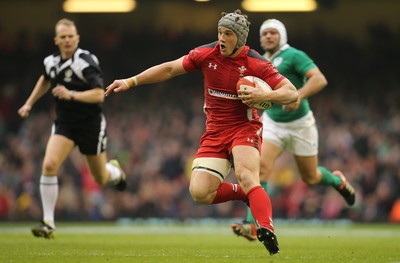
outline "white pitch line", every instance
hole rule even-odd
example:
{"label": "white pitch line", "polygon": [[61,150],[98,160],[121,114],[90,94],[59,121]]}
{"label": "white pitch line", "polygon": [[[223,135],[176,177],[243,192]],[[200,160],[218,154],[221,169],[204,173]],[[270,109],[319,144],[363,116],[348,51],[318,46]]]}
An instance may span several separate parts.
{"label": "white pitch line", "polygon": [[[197,235],[202,234],[207,235],[211,234],[226,235],[233,235],[229,225],[225,226],[165,226],[161,225],[153,226],[140,225],[122,226],[117,225],[113,226],[98,226],[88,225],[76,226],[62,225],[57,228],[57,233],[62,234],[84,234],[88,235],[95,234],[102,234],[106,235],[111,234],[126,234],[137,235],[141,234],[156,235],[170,234],[183,235]],[[315,228],[305,227],[276,226],[276,234],[279,236],[322,236],[331,237],[329,236],[339,237],[398,237],[400,241],[400,227],[398,231],[393,231],[393,229],[353,229],[350,227],[326,227],[316,226]],[[21,226],[12,226],[8,227],[0,226],[0,234],[19,234],[30,233],[30,226],[23,227]]]}

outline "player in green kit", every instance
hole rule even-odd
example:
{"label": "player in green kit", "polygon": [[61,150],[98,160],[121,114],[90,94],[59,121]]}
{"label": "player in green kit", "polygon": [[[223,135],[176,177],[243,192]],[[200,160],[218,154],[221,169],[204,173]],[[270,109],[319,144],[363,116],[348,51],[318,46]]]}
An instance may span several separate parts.
{"label": "player in green kit", "polygon": [[[327,80],[310,57],[302,51],[290,46],[287,42],[287,36],[286,29],[283,23],[275,19],[269,19],[264,22],[260,29],[260,38],[261,46],[265,52],[264,56],[273,63],[280,73],[290,80],[298,90],[299,96],[297,102],[287,105],[274,104],[271,109],[264,111],[262,118],[263,122],[263,138],[260,175],[261,184],[266,191],[267,187],[267,180],[275,160],[285,151],[290,152],[294,157],[303,181],[310,186],[321,185],[331,186],[339,192],[350,207],[355,203],[355,190],[346,179],[341,171],[330,171],[324,167],[318,165],[318,132],[313,114],[307,98],[317,93],[327,86]],[[235,234],[242,236],[251,241],[257,239],[255,222],[249,209],[246,220],[242,223],[235,224],[231,226]]]}

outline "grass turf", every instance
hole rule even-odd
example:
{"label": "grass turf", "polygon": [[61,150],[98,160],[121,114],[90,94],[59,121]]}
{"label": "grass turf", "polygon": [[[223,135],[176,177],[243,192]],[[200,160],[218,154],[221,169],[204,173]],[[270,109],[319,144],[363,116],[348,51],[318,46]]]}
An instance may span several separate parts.
{"label": "grass turf", "polygon": [[311,263],[330,262],[366,262],[377,263],[386,262],[391,263],[400,262],[400,225],[348,225],[344,226],[326,225],[303,225],[293,224],[275,225],[281,252],[271,257],[260,242],[250,242],[242,238],[233,235],[228,225],[147,225],[143,224],[127,225],[91,223],[77,224],[57,224],[57,234],[55,240],[48,240],[33,237],[30,232],[31,223],[19,224],[13,224],[1,223],[0,228],[0,262],[38,262],[42,263],[83,262],[87,263],[96,262],[166,262],[177,263],[188,262],[192,263],[197,262],[303,262]]}

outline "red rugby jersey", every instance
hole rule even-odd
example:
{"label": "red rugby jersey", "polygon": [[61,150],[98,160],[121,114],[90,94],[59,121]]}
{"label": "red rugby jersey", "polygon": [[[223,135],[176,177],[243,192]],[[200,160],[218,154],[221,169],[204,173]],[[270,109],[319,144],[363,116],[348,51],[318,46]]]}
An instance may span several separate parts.
{"label": "red rugby jersey", "polygon": [[251,120],[258,121],[259,117],[255,109],[249,109],[238,97],[236,89],[236,84],[240,77],[249,76],[255,76],[265,81],[274,89],[279,82],[285,79],[272,64],[257,52],[245,46],[241,53],[233,58],[224,57],[220,52],[219,42],[217,41],[210,44],[201,46],[193,49],[184,57],[183,66],[186,71],[202,70],[204,78],[204,94],[205,98],[204,105],[207,121],[206,125],[208,130],[219,130],[249,122]]}

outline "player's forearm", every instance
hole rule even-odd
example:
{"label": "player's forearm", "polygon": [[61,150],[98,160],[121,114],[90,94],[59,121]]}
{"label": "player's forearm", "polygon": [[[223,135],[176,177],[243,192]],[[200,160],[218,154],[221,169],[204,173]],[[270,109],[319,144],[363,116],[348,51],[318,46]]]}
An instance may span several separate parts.
{"label": "player's forearm", "polygon": [[154,66],[144,71],[136,76],[137,85],[150,84],[161,82],[165,81],[173,77],[173,76],[169,67],[165,63],[160,65]]}
{"label": "player's forearm", "polygon": [[84,103],[92,104],[99,103],[103,103],[104,99],[104,96],[103,89],[99,88],[96,88],[84,91],[69,91],[69,96],[71,101],[78,101]]}
{"label": "player's forearm", "polygon": [[327,83],[327,81],[323,74],[317,74],[319,75],[314,75],[309,78],[303,87],[299,89],[299,95],[302,99],[310,97],[319,92],[326,87]]}
{"label": "player's forearm", "polygon": [[25,103],[25,104],[30,106],[32,107],[36,102],[38,100],[48,91],[50,87],[50,83],[46,81],[43,75],[41,76],[40,76],[36,84],[30,95]]}
{"label": "player's forearm", "polygon": [[274,91],[269,93],[269,98],[265,101],[269,101],[275,103],[284,105],[292,103],[298,100],[298,92],[295,87],[291,84],[284,84],[283,86],[278,89],[274,90]]}
{"label": "player's forearm", "polygon": [[186,72],[183,68],[182,63],[182,59],[178,59],[176,60],[167,62],[151,67],[137,75],[127,79],[123,80],[129,89],[130,88],[141,85],[146,84],[151,84],[165,81],[170,79],[174,77],[185,73]]}

